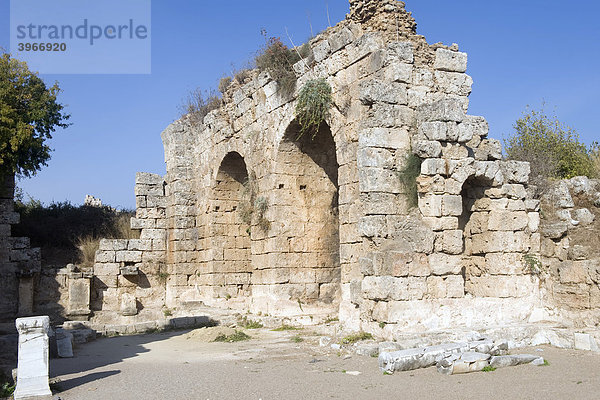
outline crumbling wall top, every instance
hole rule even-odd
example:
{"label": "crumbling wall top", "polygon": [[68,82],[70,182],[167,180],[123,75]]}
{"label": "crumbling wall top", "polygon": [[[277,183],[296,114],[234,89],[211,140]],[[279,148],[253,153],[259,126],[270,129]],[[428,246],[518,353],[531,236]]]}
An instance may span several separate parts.
{"label": "crumbling wall top", "polygon": [[[350,12],[346,17],[347,20],[361,25],[363,29],[369,31],[382,32],[388,42],[410,41],[414,46],[415,64],[420,65],[432,65],[435,59],[435,50],[438,48],[448,48],[440,43],[429,45],[425,37],[417,34],[417,24],[411,13],[406,10],[404,1],[395,0],[349,0],[350,6]],[[457,50],[457,46],[453,46],[452,50]]]}

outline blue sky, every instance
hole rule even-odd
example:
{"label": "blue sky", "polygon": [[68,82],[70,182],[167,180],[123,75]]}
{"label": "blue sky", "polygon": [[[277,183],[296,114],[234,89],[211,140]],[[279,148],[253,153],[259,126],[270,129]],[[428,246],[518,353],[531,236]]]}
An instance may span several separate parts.
{"label": "blue sky", "polygon": [[[214,88],[222,76],[231,74],[232,69],[244,67],[264,41],[259,31],[264,27],[270,36],[280,36],[287,42],[285,31],[286,26],[296,43],[303,43],[310,35],[309,19],[315,33],[327,27],[326,2],[332,24],[343,19],[348,10],[347,0],[257,1],[152,0],[152,75],[41,75],[49,84],[58,81],[63,91],[59,100],[67,105],[73,125],[67,129],[57,131],[51,144],[54,149],[49,165],[33,178],[18,182],[27,194],[46,203],[68,200],[75,204],[81,204],[86,194],[93,194],[112,206],[133,208],[135,202],[133,191],[135,171],[165,174],[161,131],[179,116],[178,108],[187,92],[197,87]],[[469,52],[469,74],[475,79],[469,114],[485,116],[490,123],[492,137],[500,138],[511,132],[512,125],[528,104],[539,107],[543,99],[550,111],[555,110],[560,120],[574,127],[587,144],[598,139],[597,100],[600,89],[600,24],[596,21],[600,11],[600,3],[593,1],[522,1],[506,0],[502,2],[475,1],[407,0],[407,8],[417,19],[419,33],[425,35],[429,42],[458,43],[462,51]],[[0,47],[9,48],[9,0],[0,0]]]}

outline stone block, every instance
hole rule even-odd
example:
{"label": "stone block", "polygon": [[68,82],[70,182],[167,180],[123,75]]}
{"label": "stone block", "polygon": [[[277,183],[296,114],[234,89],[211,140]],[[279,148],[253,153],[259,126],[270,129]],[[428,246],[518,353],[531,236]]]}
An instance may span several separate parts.
{"label": "stone block", "polygon": [[528,184],[529,180],[530,169],[530,165],[528,162],[514,161],[500,161],[500,167],[503,174],[507,183]]}
{"label": "stone block", "polygon": [[457,72],[464,73],[467,69],[467,63],[468,57],[466,53],[461,52],[457,52],[441,48],[436,49],[436,55],[434,65],[434,69],[442,71]]}
{"label": "stone block", "polygon": [[464,247],[463,234],[462,230],[449,230],[447,231],[443,231],[442,236],[442,252],[449,254],[462,254]]}
{"label": "stone block", "polygon": [[126,262],[137,263],[142,262],[142,252],[140,251],[131,251],[127,250],[129,251],[120,251],[116,252],[116,261],[117,263],[122,262]]}
{"label": "stone block", "polygon": [[121,315],[126,316],[133,316],[138,314],[137,306],[137,301],[135,295],[127,293],[123,293],[121,296],[120,311]]}
{"label": "stone block", "polygon": [[98,250],[95,254],[95,262],[98,263],[114,263],[115,261],[116,256],[115,251],[108,251]]}
{"label": "stone block", "polygon": [[447,124],[443,122],[434,121],[436,122],[424,122],[419,125],[418,131],[419,135],[431,141],[447,141]]}
{"label": "stone block", "polygon": [[462,257],[458,255],[450,255],[437,253],[429,256],[429,265],[433,274],[438,276],[449,275],[457,275],[461,273],[463,266]]}
{"label": "stone block", "polygon": [[104,251],[112,251],[125,250],[127,249],[128,241],[127,239],[101,239],[100,242],[99,246],[99,250]]}
{"label": "stone block", "polygon": [[86,316],[90,314],[90,298],[91,288],[90,279],[85,278],[77,279],[70,279],[68,281],[69,286],[68,291],[69,295],[68,300],[67,315],[72,316]]}
{"label": "stone block", "polygon": [[410,83],[412,76],[413,66],[409,64],[401,63],[394,63],[385,68],[385,79],[388,81],[404,83]]}
{"label": "stone block", "polygon": [[412,64],[414,61],[413,47],[412,43],[408,42],[393,42],[388,45],[388,51],[390,59],[394,61],[400,61],[401,63],[405,63]]}
{"label": "stone block", "polygon": [[444,216],[457,217],[463,215],[463,209],[462,196],[458,195],[443,195],[442,202],[442,215]]}
{"label": "stone block", "polygon": [[161,186],[161,189],[164,182],[164,180],[162,176],[155,174],[150,173],[138,172],[137,174],[136,172],[135,182],[137,186],[137,184],[150,185],[154,185]]}
{"label": "stone block", "polygon": [[521,298],[530,295],[539,284],[531,276],[497,276],[485,275],[479,277],[471,276],[465,284],[465,291],[475,297],[515,298]]}
{"label": "stone block", "polygon": [[497,210],[490,211],[488,222],[488,229],[491,231],[520,231],[525,229],[528,225],[529,220],[526,211]]}
{"label": "stone block", "polygon": [[93,271],[95,275],[112,276],[110,275],[115,276],[119,274],[119,264],[117,263],[95,263]]}
{"label": "stone block", "polygon": [[346,28],[344,28],[333,35],[329,36],[328,41],[331,52],[334,53],[339,50],[343,48],[354,40],[354,36],[350,30]]}
{"label": "stone block", "polygon": [[428,193],[424,195],[419,195],[419,207],[421,214],[425,217],[442,217],[442,200],[444,196]]}
{"label": "stone block", "polygon": [[359,147],[378,147],[392,149],[408,149],[410,146],[410,134],[404,129],[373,128],[371,129],[366,129],[361,132],[359,136]]}
{"label": "stone block", "polygon": [[416,142],[413,146],[413,150],[414,154],[415,154],[421,158],[437,158],[441,156],[442,150],[442,145],[437,141],[430,141],[422,140]]}
{"label": "stone block", "polygon": [[460,101],[456,99],[443,99],[430,104],[426,104],[418,108],[417,113],[417,120],[423,122],[430,122],[437,121],[446,122],[450,121],[457,122],[462,122],[465,117],[465,112]]}
{"label": "stone block", "polygon": [[437,175],[446,175],[448,171],[448,166],[446,160],[435,158],[429,158],[422,161],[421,166],[421,174],[430,176]]}
{"label": "stone block", "polygon": [[367,216],[360,218],[358,226],[358,231],[360,235],[367,237],[383,237],[387,236],[387,222],[385,216]]}
{"label": "stone block", "polygon": [[463,73],[440,71],[435,71],[435,77],[440,91],[450,94],[455,94],[461,96],[469,96],[472,90],[473,80],[470,76]]}

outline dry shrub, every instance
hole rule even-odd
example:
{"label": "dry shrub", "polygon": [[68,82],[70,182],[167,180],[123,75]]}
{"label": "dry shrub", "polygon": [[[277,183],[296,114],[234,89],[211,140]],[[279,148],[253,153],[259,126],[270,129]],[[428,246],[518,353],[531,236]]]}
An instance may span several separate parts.
{"label": "dry shrub", "polygon": [[188,115],[193,124],[202,124],[205,116],[210,112],[218,108],[222,105],[222,101],[218,94],[213,90],[207,91],[202,91],[199,87],[189,93],[184,103],[180,108],[182,115]]}
{"label": "dry shrub", "polygon": [[100,239],[92,236],[82,236],[77,241],[77,247],[79,251],[79,262],[81,266],[89,268],[93,267],[95,260],[95,255],[97,250],[99,249]]}
{"label": "dry shrub", "polygon": [[235,73],[234,77],[235,81],[239,83],[241,85],[245,84],[247,80],[251,78],[252,74],[251,75],[251,70],[247,69],[243,69]]}
{"label": "dry shrub", "polygon": [[225,94],[232,81],[232,78],[230,77],[223,77],[219,82],[218,89],[220,93]]}
{"label": "dry shrub", "polygon": [[296,86],[297,77],[293,69],[293,65],[300,60],[300,56],[294,50],[290,49],[278,38],[272,37],[267,42],[265,47],[260,50],[255,60],[257,68],[262,71],[267,71],[273,79],[277,82],[279,91],[282,96],[289,97],[293,94]]}

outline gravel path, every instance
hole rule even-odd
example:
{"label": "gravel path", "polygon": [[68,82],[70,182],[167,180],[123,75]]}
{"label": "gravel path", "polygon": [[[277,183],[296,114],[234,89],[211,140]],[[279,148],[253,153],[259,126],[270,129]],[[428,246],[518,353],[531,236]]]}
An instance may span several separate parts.
{"label": "gravel path", "polygon": [[[441,375],[433,368],[385,376],[379,371],[376,358],[341,353],[331,349],[318,347],[318,339],[307,332],[275,332],[262,329],[247,331],[254,337],[250,341],[234,343],[209,343],[187,338],[185,331],[139,336],[103,338],[77,349],[75,358],[51,360],[51,375],[60,379],[59,387],[62,391],[54,397],[64,400],[149,399],[187,400],[192,399],[376,399],[380,398],[401,399],[596,399],[600,398],[600,382],[598,371],[600,356],[592,353],[541,347],[544,352],[524,348],[517,353],[539,353],[551,362],[549,366],[537,367],[528,365],[497,370],[493,372],[450,376]],[[291,339],[298,334],[305,340],[295,344]],[[358,370],[359,375],[348,374]]]}

